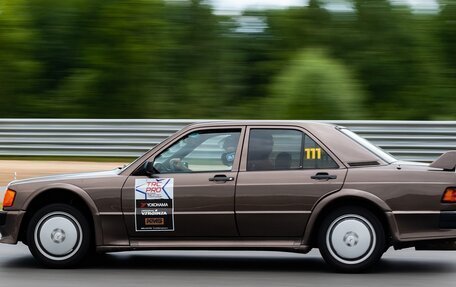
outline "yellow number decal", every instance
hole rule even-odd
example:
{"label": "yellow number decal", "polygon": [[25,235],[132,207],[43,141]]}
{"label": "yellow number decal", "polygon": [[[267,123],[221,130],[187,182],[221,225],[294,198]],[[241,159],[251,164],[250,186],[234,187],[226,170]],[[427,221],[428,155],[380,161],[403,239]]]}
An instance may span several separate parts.
{"label": "yellow number decal", "polygon": [[306,155],[306,159],[310,159],[311,158],[310,155],[311,149],[309,148],[305,148]]}
{"label": "yellow number decal", "polygon": [[306,158],[307,159],[321,159],[321,148],[305,148]]}

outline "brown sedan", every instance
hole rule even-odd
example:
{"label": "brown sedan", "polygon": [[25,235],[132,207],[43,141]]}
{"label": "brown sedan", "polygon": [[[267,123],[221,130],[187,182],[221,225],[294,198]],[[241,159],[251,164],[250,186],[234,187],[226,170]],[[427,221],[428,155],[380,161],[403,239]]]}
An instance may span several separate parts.
{"label": "brown sedan", "polygon": [[45,177],[11,182],[7,189],[0,218],[1,243],[15,244],[19,241],[24,242],[38,261],[50,267],[67,267],[76,265],[93,252],[157,249],[239,249],[276,250],[304,253],[318,247],[326,262],[339,270],[354,272],[364,270],[377,262],[388,247],[400,248],[413,247],[420,249],[456,249],[456,151],[447,152],[432,164],[426,164],[400,161],[345,128],[321,123],[266,121],[234,121],[202,123],[190,125],[161,143],[129,165],[112,171]]}

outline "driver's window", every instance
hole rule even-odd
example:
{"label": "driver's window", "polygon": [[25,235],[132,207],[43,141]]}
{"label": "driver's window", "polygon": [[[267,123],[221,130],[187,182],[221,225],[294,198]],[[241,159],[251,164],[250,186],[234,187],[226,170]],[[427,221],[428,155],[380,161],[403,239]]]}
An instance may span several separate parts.
{"label": "driver's window", "polygon": [[220,171],[231,171],[235,157],[241,131],[240,129],[230,130],[219,131],[204,131],[194,132],[181,139],[161,153],[154,161],[154,169],[160,173],[182,173]]}

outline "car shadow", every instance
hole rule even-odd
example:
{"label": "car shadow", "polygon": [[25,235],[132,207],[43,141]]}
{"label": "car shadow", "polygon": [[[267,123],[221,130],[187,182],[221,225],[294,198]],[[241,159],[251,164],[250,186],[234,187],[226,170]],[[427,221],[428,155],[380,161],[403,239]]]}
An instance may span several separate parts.
{"label": "car shadow", "polygon": [[[80,270],[90,269],[97,270],[109,269],[118,270],[141,270],[196,271],[274,272],[326,273],[334,272],[319,256],[285,256],[270,256],[262,254],[262,256],[238,256],[230,254],[226,255],[218,253],[214,255],[208,255],[206,251],[204,255],[192,254],[185,254],[181,255],[161,253],[136,254],[130,252],[122,253],[103,254],[90,259],[77,269]],[[404,274],[411,273],[455,273],[456,265],[446,260],[441,261],[433,259],[425,260],[405,258],[387,258],[382,260],[372,269],[367,273],[400,273]],[[0,264],[0,268],[29,269],[38,269],[45,268],[34,260],[32,256],[23,256],[4,259]]]}

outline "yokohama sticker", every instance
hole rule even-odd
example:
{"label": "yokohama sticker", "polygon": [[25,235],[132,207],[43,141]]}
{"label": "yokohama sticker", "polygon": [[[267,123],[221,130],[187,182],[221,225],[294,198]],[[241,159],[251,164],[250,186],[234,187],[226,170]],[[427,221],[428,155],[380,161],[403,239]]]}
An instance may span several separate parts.
{"label": "yokohama sticker", "polygon": [[135,184],[135,221],[136,231],[174,231],[174,214],[173,191],[174,183],[172,178],[155,178],[151,179],[136,179]]}

